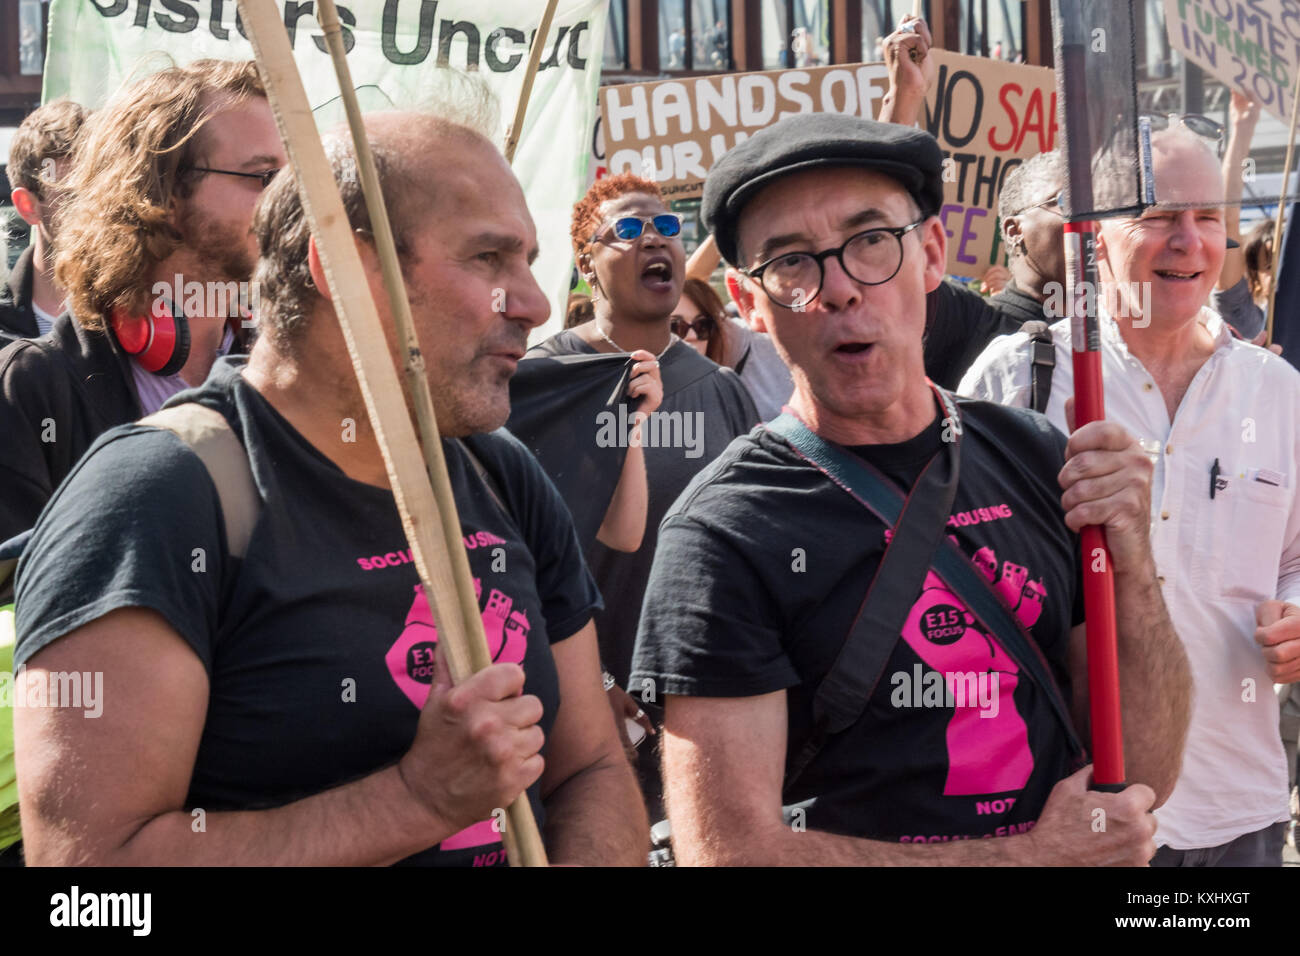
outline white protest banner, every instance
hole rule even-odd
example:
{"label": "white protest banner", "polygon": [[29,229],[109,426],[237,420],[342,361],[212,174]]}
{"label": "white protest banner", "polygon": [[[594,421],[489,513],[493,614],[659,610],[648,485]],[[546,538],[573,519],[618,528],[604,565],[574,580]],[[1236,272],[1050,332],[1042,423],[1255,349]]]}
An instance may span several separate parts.
{"label": "white protest banner", "polygon": [[[495,141],[502,145],[523,80],[529,45],[544,5],[536,0],[348,0],[338,6],[349,63],[363,110],[417,109],[440,89],[448,70],[474,72],[497,96],[501,113]],[[533,338],[561,326],[572,268],[569,234],[570,210],[585,188],[607,14],[607,0],[561,0],[545,44],[514,166],[538,229],[540,254],[533,271],[552,304],[551,320]],[[220,0],[52,0],[44,100],[66,95],[90,108],[102,105],[124,79],[168,65],[202,58],[245,59],[254,56],[233,2]],[[344,122],[333,68],[310,1],[273,0],[280,6],[298,66],[322,128]]]}
{"label": "white protest banner", "polygon": [[1248,96],[1284,123],[1290,122],[1291,98],[1300,57],[1300,3],[1295,0],[1165,0],[1166,31],[1172,46],[1230,88]]}
{"label": "white protest banner", "polygon": [[[829,67],[708,76],[601,88],[601,124],[609,173],[632,172],[657,180],[668,199],[699,197],[708,171],[723,153],[755,132],[792,114],[821,111],[877,118],[889,83],[883,62]],[[1052,70],[933,50],[939,71],[919,125],[937,138],[945,156],[945,202],[939,213],[949,238],[947,272],[975,278],[1006,258],[997,233],[997,200],[1006,174],[1024,159],[1055,147],[1056,113],[1055,79]]]}

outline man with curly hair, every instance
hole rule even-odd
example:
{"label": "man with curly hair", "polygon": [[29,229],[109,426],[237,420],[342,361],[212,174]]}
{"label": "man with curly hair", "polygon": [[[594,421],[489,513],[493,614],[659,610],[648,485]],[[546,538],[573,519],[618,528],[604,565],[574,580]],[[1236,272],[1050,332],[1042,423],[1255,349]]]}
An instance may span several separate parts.
{"label": "man with curly hair", "polygon": [[67,296],[66,311],[43,338],[18,342],[0,353],[0,432],[7,438],[0,449],[0,542],[28,529],[52,493],[97,436],[108,429],[154,412],[174,393],[202,383],[217,356],[233,349],[241,337],[241,307],[253,299],[247,285],[257,253],[250,226],[254,207],[267,181],[286,162],[276,126],[253,62],[204,60],[160,71],[125,88],[88,123],[66,184],[68,199],[62,212],[54,275]]}

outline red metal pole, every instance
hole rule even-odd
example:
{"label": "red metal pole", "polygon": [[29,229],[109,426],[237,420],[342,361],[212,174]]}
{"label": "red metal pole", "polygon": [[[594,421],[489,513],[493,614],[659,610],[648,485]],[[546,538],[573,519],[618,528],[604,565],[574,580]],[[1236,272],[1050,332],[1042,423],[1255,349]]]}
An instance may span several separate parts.
{"label": "red metal pole", "polygon": [[[1117,635],[1113,571],[1103,528],[1091,525],[1081,531],[1084,597],[1086,618],[1091,733],[1094,765],[1093,789],[1122,790],[1125,778],[1118,665]],[[1097,317],[1094,221],[1066,222],[1064,237],[1069,288],[1067,293],[1072,327],[1073,361],[1076,428],[1105,417],[1100,334]]]}

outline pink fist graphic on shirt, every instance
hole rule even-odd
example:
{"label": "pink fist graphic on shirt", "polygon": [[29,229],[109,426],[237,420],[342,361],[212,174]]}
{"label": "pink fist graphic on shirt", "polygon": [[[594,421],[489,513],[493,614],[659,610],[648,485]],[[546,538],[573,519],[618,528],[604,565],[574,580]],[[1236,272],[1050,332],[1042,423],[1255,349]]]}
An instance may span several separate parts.
{"label": "pink fist graphic on shirt", "polygon": [[[404,631],[386,653],[386,660],[393,679],[416,707],[423,707],[432,685],[437,639],[437,629],[421,585],[414,585],[415,596],[406,618]],[[493,588],[489,593],[486,607],[481,614],[489,650],[494,662],[522,663],[527,649],[527,637],[530,626],[524,610],[512,610],[514,600],[499,590]],[[476,587],[481,591],[481,583],[476,579]]]}
{"label": "pink fist graphic on shirt", "polygon": [[994,584],[995,589],[1009,609],[1014,609],[1019,601],[1027,575],[1027,568],[1006,560],[1002,567],[1002,575]]}
{"label": "pink fist graphic on shirt", "polygon": [[[406,617],[404,630],[385,655],[388,669],[395,682],[416,708],[422,708],[431,690],[435,669],[437,629],[421,584],[414,585],[414,598]],[[491,589],[482,616],[488,647],[494,662],[523,663],[530,625],[524,609],[513,610],[513,599],[498,589]],[[500,843],[502,837],[492,826],[493,820],[485,820],[442,841],[439,849],[450,850]],[[476,593],[482,598],[481,579],[475,579]]]}
{"label": "pink fist graphic on shirt", "polygon": [[[1016,709],[1014,695],[1018,680],[1018,667],[995,638],[986,633],[963,602],[931,571],[904,625],[902,636],[929,668],[943,675],[955,708],[945,733],[950,765],[944,791],[948,796],[1007,792],[1022,789],[1034,768],[1025,722]],[[1028,569],[1009,561],[1002,563],[1002,575],[997,576],[998,560],[992,549],[984,546],[972,558],[972,563],[983,573],[1025,627],[1031,627],[1040,617],[1047,592],[1041,581],[1027,582]],[[974,689],[978,686],[994,693],[985,697],[997,703],[984,707]],[[955,693],[959,681],[964,693]]]}
{"label": "pink fist graphic on shirt", "polygon": [[990,547],[983,547],[973,555],[972,561],[981,572],[983,572],[989,582],[994,582],[997,572],[997,562],[996,555]]}

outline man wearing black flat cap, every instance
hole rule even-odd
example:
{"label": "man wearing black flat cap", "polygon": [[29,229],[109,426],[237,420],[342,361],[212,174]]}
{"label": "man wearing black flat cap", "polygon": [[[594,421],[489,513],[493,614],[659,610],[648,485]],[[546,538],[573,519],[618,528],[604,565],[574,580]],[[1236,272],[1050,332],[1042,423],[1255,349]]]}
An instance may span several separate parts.
{"label": "man wearing black flat cap", "polygon": [[[1189,670],[1156,585],[1146,528],[1151,463],[1135,441],[1115,425],[1095,422],[1066,440],[1035,413],[955,398],[926,380],[922,355],[926,295],[942,280],[946,237],[939,221],[941,153],[933,137],[915,130],[853,117],[805,114],[782,121],[735,147],[710,171],[702,213],[729,265],[728,284],[750,326],[770,335],[796,382],[787,414],[737,440],[683,492],[663,523],[639,631],[631,687],[654,690],[665,705],[664,778],[675,849],[681,863],[818,864],[1145,863],[1154,853],[1152,806],[1164,800],[1176,778],[1188,720]],[[1085,523],[1105,526],[1115,571],[1128,786],[1119,793],[1089,792],[1079,530]]]}

